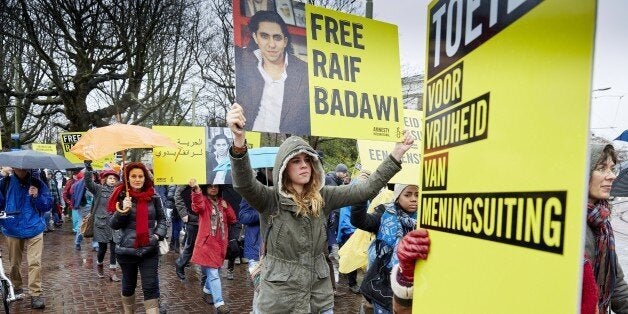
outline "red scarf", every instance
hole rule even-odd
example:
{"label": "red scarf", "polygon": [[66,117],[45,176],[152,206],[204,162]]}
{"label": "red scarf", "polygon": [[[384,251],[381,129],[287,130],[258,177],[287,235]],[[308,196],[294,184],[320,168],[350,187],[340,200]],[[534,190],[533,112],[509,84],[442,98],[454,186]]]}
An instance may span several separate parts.
{"label": "red scarf", "polygon": [[[136,205],[136,212],[135,216],[136,228],[136,239],[134,245],[135,248],[146,246],[150,244],[148,229],[148,204],[152,201],[152,197],[155,193],[154,189],[152,186],[143,191],[135,191],[130,188],[129,193]],[[107,203],[107,209],[109,213],[114,213],[116,210],[116,205],[121,195],[123,195],[122,200],[126,193],[122,193],[124,189],[124,185],[117,185]]]}

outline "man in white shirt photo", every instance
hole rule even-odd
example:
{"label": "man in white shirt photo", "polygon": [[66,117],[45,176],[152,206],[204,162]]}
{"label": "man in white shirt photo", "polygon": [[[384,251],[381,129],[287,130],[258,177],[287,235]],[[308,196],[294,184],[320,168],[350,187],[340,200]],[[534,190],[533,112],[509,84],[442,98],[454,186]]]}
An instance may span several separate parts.
{"label": "man in white shirt photo", "polygon": [[285,22],[275,11],[258,11],[251,17],[248,27],[251,32],[252,39],[246,48],[236,48],[236,100],[243,108],[247,123],[247,129],[257,131],[306,135],[310,135],[310,124],[308,80],[307,63],[294,56],[291,44],[291,35]]}

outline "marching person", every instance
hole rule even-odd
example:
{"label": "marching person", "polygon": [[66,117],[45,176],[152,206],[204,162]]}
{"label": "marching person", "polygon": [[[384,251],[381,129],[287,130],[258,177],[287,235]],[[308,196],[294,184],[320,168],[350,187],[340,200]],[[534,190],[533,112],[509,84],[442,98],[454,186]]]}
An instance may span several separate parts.
{"label": "marching person", "polygon": [[[108,244],[110,249],[109,272],[109,280],[116,282],[120,281],[116,273],[117,267],[117,261],[115,251],[116,246],[114,238],[114,233],[109,224],[112,214],[107,211],[107,203],[115,187],[118,183],[120,178],[118,173],[112,170],[105,170],[100,174],[101,184],[96,183],[93,179],[93,169],[90,160],[85,161],[86,170],[84,175],[86,187],[94,196],[93,212],[94,216],[94,235],[93,240],[98,243],[97,264],[97,275],[101,278],[105,277],[103,264]],[[115,239],[119,238],[117,231]]]}
{"label": "marching person", "polygon": [[31,298],[31,308],[36,309],[42,309],[46,306],[42,294],[42,255],[44,243],[43,238],[43,233],[46,227],[43,217],[45,213],[51,210],[53,201],[47,185],[38,178],[34,176],[27,169],[13,168],[13,175],[3,178],[0,182],[0,208],[4,209],[7,214],[14,218],[0,220],[2,227],[2,232],[5,236],[9,260],[9,276],[14,286],[16,295],[23,293],[22,282],[21,268],[22,256],[26,251],[29,271],[28,278],[28,287]]}
{"label": "marching person", "polygon": [[609,202],[611,186],[617,175],[617,171],[615,167],[617,160],[617,156],[613,146],[609,143],[601,143],[595,142],[590,145],[590,171],[587,208],[587,223],[585,243],[585,258],[591,262],[598,288],[598,305],[599,313],[607,313],[610,307],[614,313],[628,313],[628,285],[625,280],[623,271],[618,261],[615,245],[614,234],[610,220],[611,210]]}
{"label": "marching person", "polygon": [[[121,237],[116,248],[116,253],[122,274],[122,289],[121,293],[124,313],[135,313],[135,294],[138,272],[141,276],[141,280],[146,313],[153,314],[159,313],[159,284],[158,271],[159,257],[158,242],[166,236],[167,226],[165,215],[160,198],[155,192],[149,172],[143,163],[137,162],[132,162],[124,166],[123,184],[116,186],[108,202],[107,207],[108,212],[113,214],[110,221],[111,229],[120,230]],[[125,190],[126,185],[128,189],[128,196]]]}
{"label": "marching person", "polygon": [[192,210],[199,215],[199,231],[196,239],[195,248],[192,257],[192,262],[201,266],[201,269],[206,278],[203,288],[204,300],[209,303],[214,304],[217,313],[230,313],[229,307],[225,303],[222,296],[222,289],[219,271],[225,259],[227,251],[229,229],[229,225],[236,223],[236,218],[233,208],[221,196],[221,190],[220,185],[211,184],[199,186],[195,179],[191,179],[189,184],[192,188]]}
{"label": "marching person", "polygon": [[183,243],[183,248],[179,257],[175,261],[175,274],[182,280],[186,280],[185,269],[193,255],[195,245],[198,231],[199,217],[192,209],[192,200],[191,198],[192,188],[189,184],[177,186],[174,197],[175,201],[175,207],[185,226],[185,237]]}
{"label": "marching person", "polygon": [[[371,302],[376,313],[392,313],[392,298],[390,293],[381,293],[386,290],[378,289],[379,279],[390,277],[392,267],[399,263],[394,253],[398,248],[398,244],[404,235],[416,228],[418,204],[418,185],[394,184],[394,202],[379,205],[373,213],[367,213],[367,203],[353,206],[351,212],[351,224],[360,229],[376,234],[376,238],[369,247],[368,252],[369,269],[363,280],[360,290],[363,295]],[[377,276],[370,276],[370,274],[377,274]]]}
{"label": "marching person", "polygon": [[391,154],[366,181],[355,184],[336,187],[324,186],[324,171],[318,154],[309,144],[299,137],[293,136],[287,139],[281,144],[275,162],[273,173],[274,187],[267,187],[255,179],[247,152],[244,127],[246,121],[243,109],[237,104],[233,104],[227,115],[227,122],[234,136],[230,152],[234,187],[249,203],[252,207],[259,211],[262,230],[271,223],[261,274],[258,309],[260,313],[333,313],[334,299],[329,267],[325,258],[327,248],[325,220],[332,209],[365,201],[376,195],[389,179],[401,169],[401,157],[413,145],[413,139],[408,132],[404,132],[403,142],[397,143]]}

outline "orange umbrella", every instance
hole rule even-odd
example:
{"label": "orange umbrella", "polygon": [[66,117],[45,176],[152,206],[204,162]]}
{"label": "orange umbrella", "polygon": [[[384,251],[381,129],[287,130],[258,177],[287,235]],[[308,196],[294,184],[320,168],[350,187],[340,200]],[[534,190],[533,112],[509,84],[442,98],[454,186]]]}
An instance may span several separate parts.
{"label": "orange umbrella", "polygon": [[80,140],[69,150],[80,159],[85,160],[96,160],[122,150],[133,148],[146,148],[163,147],[178,148],[177,144],[165,135],[152,129],[136,125],[120,124],[115,124],[109,126],[91,129],[82,135]]}

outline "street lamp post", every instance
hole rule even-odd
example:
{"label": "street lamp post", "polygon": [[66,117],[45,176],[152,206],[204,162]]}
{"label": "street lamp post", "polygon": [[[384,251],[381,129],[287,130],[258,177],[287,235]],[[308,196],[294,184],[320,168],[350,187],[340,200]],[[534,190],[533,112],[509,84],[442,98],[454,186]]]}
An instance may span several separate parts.
{"label": "street lamp post", "polygon": [[606,91],[611,89],[611,87],[603,87],[605,88],[601,88],[593,89],[592,92],[601,91]]}

